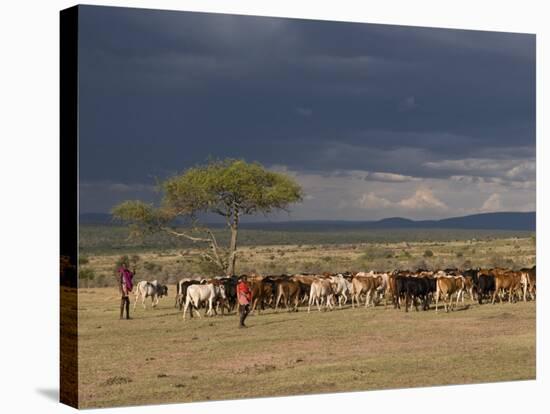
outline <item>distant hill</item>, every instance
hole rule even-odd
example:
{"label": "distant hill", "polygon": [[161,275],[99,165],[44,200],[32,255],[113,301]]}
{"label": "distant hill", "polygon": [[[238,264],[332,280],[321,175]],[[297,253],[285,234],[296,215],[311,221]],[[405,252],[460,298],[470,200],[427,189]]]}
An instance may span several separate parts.
{"label": "distant hill", "polygon": [[[488,230],[502,230],[535,231],[536,227],[536,212],[499,212],[497,213],[487,213],[437,220],[421,220],[417,221],[398,217],[384,219],[376,221],[317,220],[290,221],[280,222],[259,222],[241,223],[241,228],[250,229],[280,231],[321,231],[379,229],[465,229]],[[80,215],[80,224],[106,225],[115,224],[110,214],[102,213],[85,213]],[[222,227],[222,223],[213,223],[212,227]]]}

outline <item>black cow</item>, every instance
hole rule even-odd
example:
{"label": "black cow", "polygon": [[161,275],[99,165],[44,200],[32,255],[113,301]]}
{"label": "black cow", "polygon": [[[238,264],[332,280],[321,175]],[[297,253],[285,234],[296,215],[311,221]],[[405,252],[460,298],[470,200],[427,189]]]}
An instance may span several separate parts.
{"label": "black cow", "polygon": [[175,307],[179,307],[180,312],[183,308],[184,302],[186,297],[187,291],[188,286],[201,283],[197,280],[192,280],[182,279],[177,283],[176,288],[176,294]]}
{"label": "black cow", "polygon": [[479,288],[479,279],[478,277],[480,268],[476,268],[474,269],[467,269],[465,270],[461,273],[465,278],[470,280],[472,285],[472,290],[470,293],[476,292],[474,293],[479,294],[478,292]]}
{"label": "black cow", "polygon": [[478,300],[479,304],[481,304],[484,297],[490,298],[495,290],[495,279],[494,275],[480,274],[478,277],[478,288],[477,286]]}
{"label": "black cow", "polygon": [[220,279],[224,286],[226,298],[226,305],[229,312],[236,308],[237,304],[237,293],[236,289],[238,282],[239,277],[234,275],[234,276],[224,278]]}
{"label": "black cow", "polygon": [[[396,291],[396,296],[400,298],[404,297],[405,301],[405,311],[408,312],[409,301],[410,299],[418,312],[417,299],[423,304],[423,310],[427,310],[429,307],[429,300],[431,296],[436,289],[435,279],[424,277],[412,277],[399,275],[395,277]],[[397,301],[398,308],[400,308],[399,301]]]}

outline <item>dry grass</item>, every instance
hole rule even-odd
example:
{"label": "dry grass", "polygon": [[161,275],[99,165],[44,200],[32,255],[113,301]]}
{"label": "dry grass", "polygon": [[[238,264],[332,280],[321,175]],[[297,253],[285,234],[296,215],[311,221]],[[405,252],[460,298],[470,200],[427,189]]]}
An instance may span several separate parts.
{"label": "dry grass", "polygon": [[[264,274],[271,274],[354,270],[361,271],[374,269],[382,271],[397,269],[413,269],[419,266],[431,268],[462,267],[531,267],[535,262],[535,244],[533,238],[518,238],[512,237],[499,239],[479,240],[451,240],[443,242],[428,241],[422,242],[368,243],[349,244],[244,246],[239,249],[237,268],[238,274],[254,271]],[[141,261],[138,267],[137,279],[158,280],[164,283],[174,283],[183,277],[199,275],[205,276],[197,265],[201,252],[196,249],[168,249],[161,252],[151,251],[139,254]],[[87,255],[89,262],[84,266],[93,270],[97,277],[101,277],[105,285],[114,283],[113,268],[120,254]],[[161,267],[163,271],[149,271],[144,268],[144,263],[152,263]],[[434,256],[425,256],[426,251],[431,251]]]}
{"label": "dry grass", "polygon": [[329,312],[268,313],[248,318],[249,329],[238,330],[236,315],[182,321],[181,314],[173,308],[174,287],[170,286],[170,297],[162,299],[158,309],[144,311],[139,306],[131,321],[118,320],[119,297],[113,288],[81,289],[79,297],[79,378],[81,407],[97,407],[316,393],[531,379],[535,378],[535,302],[478,306],[477,304],[448,314],[431,311],[406,313],[382,306],[375,309],[346,309]]}

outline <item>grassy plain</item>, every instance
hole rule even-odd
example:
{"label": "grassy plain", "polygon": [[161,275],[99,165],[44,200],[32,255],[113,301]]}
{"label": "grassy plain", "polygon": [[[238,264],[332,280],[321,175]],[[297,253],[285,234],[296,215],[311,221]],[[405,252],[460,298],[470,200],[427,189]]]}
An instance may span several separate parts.
{"label": "grassy plain", "polygon": [[368,309],[347,307],[329,312],[268,312],[248,318],[249,329],[237,329],[237,316],[230,315],[182,321],[181,314],[173,308],[173,296],[163,299],[156,310],[137,308],[132,320],[118,320],[118,296],[114,288],[80,289],[79,302],[79,382],[81,407],[96,407],[225,399],[454,384],[535,379],[535,302],[483,305],[471,304],[448,314],[431,311],[407,313],[382,306]]}
{"label": "grassy plain", "polygon": [[[535,378],[535,303],[484,305],[471,304],[452,313],[418,312],[407,313],[382,306],[367,310],[346,308],[329,312],[267,313],[249,318],[250,329],[237,329],[237,315],[182,321],[180,312],[173,308],[176,281],[183,277],[206,276],[197,247],[156,236],[140,242],[126,241],[127,230],[118,227],[82,226],[80,233],[81,268],[94,275],[93,280],[81,280],[80,285],[94,288],[79,288],[79,396],[81,408],[285,395],[531,379]],[[535,264],[535,240],[531,233],[482,231],[424,230],[341,232],[267,232],[249,230],[242,233],[237,272],[245,273],[253,270],[263,274],[357,270],[379,270],[483,266],[525,267]],[[113,265],[122,254],[139,254],[136,278],[169,283],[169,297],[162,299],[157,310],[137,308],[131,321],[118,320],[119,298],[114,286]]]}

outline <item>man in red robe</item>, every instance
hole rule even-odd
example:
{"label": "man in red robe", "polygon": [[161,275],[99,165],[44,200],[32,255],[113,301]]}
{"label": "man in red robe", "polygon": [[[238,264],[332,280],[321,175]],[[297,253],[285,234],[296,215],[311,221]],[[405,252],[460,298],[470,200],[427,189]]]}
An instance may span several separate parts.
{"label": "man in red robe", "polygon": [[245,276],[240,278],[240,279],[237,285],[237,289],[236,289],[238,301],[240,306],[240,323],[239,327],[242,328],[246,327],[244,322],[250,310],[250,305],[252,298],[252,293],[248,284]]}
{"label": "man in red robe", "polygon": [[126,315],[126,319],[130,319],[129,314],[129,308],[130,304],[129,295],[133,288],[133,279],[134,273],[129,270],[127,264],[123,262],[121,266],[118,271],[119,275],[119,287],[121,295],[120,315],[120,319],[123,319],[123,314],[125,309]]}

